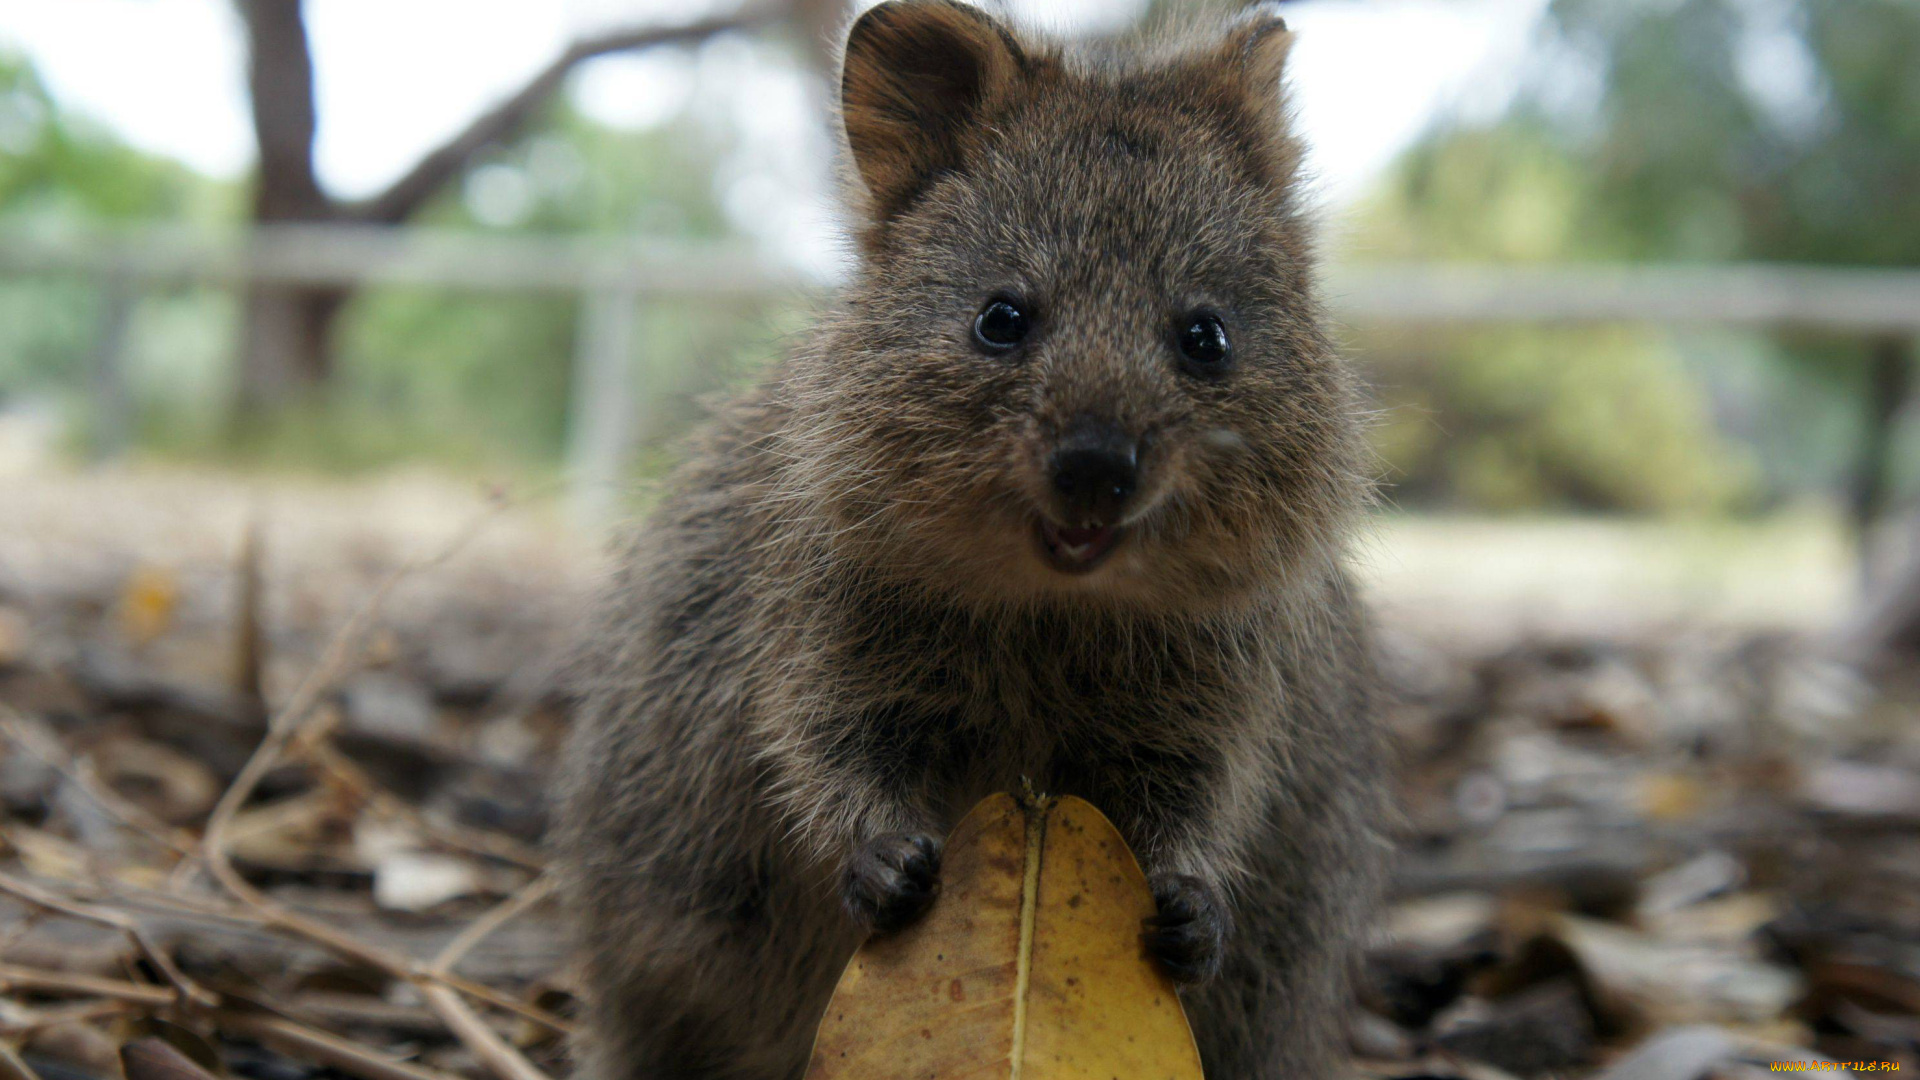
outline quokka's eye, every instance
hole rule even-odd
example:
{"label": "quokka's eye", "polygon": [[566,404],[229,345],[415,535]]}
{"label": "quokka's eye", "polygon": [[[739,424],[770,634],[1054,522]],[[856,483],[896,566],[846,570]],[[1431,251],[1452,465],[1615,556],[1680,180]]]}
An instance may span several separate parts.
{"label": "quokka's eye", "polygon": [[1019,344],[1030,332],[1031,318],[1017,300],[998,296],[981,309],[974,322],[973,332],[977,344],[986,351],[995,353],[1004,352]]}
{"label": "quokka's eye", "polygon": [[1196,377],[1211,379],[1222,377],[1231,367],[1232,351],[1225,325],[1218,315],[1210,311],[1201,310],[1189,314],[1177,322],[1176,343],[1183,360],[1183,368]]}

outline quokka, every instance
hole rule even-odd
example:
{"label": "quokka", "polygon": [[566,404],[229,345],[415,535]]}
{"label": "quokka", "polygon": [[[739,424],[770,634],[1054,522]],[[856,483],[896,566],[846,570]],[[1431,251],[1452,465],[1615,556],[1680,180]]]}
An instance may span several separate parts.
{"label": "quokka", "polygon": [[1369,649],[1344,550],[1369,488],[1352,379],[1324,332],[1280,81],[1291,35],[1271,8],[1257,7],[1202,35],[1070,48],[948,0],[888,0],[850,27],[839,84],[860,263],[844,293],[808,340],[705,428],[651,520],[631,540],[582,662],[584,704],[567,766],[561,843],[592,995],[582,1063],[590,1080],[794,1079],[839,973],[861,939],[909,924],[936,895],[943,834],[978,798],[1023,786],[1087,798],[1114,820],[1151,875],[1160,914],[1142,929],[1148,951],[1180,983],[1209,1076],[1222,1080],[1329,1076],[1341,1052],[1348,968],[1385,864],[1383,750],[1369,702]]}

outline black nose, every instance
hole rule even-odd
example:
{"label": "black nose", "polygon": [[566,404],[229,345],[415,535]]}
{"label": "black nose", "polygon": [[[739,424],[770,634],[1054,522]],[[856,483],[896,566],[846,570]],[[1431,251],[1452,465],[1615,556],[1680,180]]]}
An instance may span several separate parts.
{"label": "black nose", "polygon": [[1052,460],[1052,480],[1070,524],[1076,526],[1104,526],[1116,523],[1137,486],[1138,472],[1136,448],[1132,441],[1112,436],[1072,439],[1054,453]]}

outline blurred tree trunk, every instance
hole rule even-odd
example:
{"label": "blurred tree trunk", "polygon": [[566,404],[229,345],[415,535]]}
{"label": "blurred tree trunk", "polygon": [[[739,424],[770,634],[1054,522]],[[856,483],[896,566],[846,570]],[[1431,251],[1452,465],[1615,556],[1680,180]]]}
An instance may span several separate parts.
{"label": "blurred tree trunk", "polygon": [[1849,508],[1863,564],[1863,575],[1872,573],[1872,531],[1888,511],[1895,479],[1892,460],[1899,418],[1911,394],[1914,368],[1913,343],[1902,336],[1886,336],[1871,343],[1866,373],[1861,445],[1849,489]]}
{"label": "blurred tree trunk", "polygon": [[1851,510],[1860,536],[1862,575],[1868,589],[1852,633],[1852,645],[1862,656],[1908,668],[1920,668],[1920,511],[1909,518],[1900,536],[1885,545],[1889,550],[1870,550],[1873,528],[1884,519],[1892,501],[1894,448],[1899,418],[1911,394],[1916,360],[1914,340],[1892,336],[1875,342],[1868,372],[1866,428],[1860,465],[1852,487]]}
{"label": "blurred tree trunk", "polygon": [[[676,26],[625,28],[584,38],[571,45],[515,92],[428,154],[385,190],[359,203],[336,200],[320,187],[312,158],[317,122],[313,90],[313,63],[304,21],[303,0],[236,0],[249,45],[249,87],[259,163],[252,221],[262,227],[330,223],[370,226],[399,226],[456,178],[482,150],[515,137],[549,100],[575,66],[596,56],[663,45],[695,43],[720,33],[756,27],[779,18],[795,18],[809,38],[828,8],[837,9],[845,0],[754,0],[736,13]],[[255,282],[245,294],[237,401],[242,419],[312,397],[331,375],[333,330],[341,310],[352,294],[350,289]]]}
{"label": "blurred tree trunk", "polygon": [[[311,55],[300,0],[243,0],[240,6],[249,46],[249,87],[258,160],[253,222],[259,226],[325,222],[335,216],[332,201],[319,187],[313,163],[313,146],[317,128]],[[329,373],[331,329],[346,295],[338,290],[316,290],[255,281],[246,291],[241,339],[239,402],[242,416],[303,397],[325,382]]]}
{"label": "blurred tree trunk", "polygon": [[1877,666],[1908,671],[1920,671],[1920,514],[1916,514],[1908,525],[1902,569],[1871,585],[1844,639],[1847,650],[1857,658]]}

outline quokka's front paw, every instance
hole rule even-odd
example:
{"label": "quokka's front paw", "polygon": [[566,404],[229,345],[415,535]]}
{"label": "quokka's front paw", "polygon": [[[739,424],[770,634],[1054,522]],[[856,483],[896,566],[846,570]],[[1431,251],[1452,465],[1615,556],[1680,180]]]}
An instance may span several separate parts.
{"label": "quokka's front paw", "polygon": [[937,894],[942,842],[927,834],[897,833],[881,835],[866,842],[850,860],[842,885],[842,900],[855,921],[877,933],[889,933],[907,925],[924,912]]}
{"label": "quokka's front paw", "polygon": [[1156,876],[1151,883],[1159,913],[1144,920],[1146,948],[1173,981],[1190,984],[1203,982],[1219,973],[1229,927],[1229,915],[1219,891],[1202,879],[1190,875],[1168,874]]}

